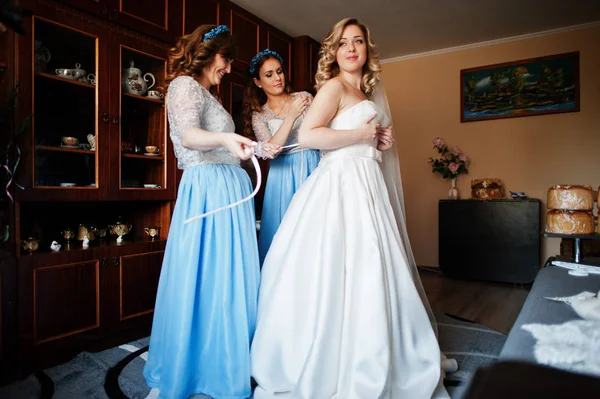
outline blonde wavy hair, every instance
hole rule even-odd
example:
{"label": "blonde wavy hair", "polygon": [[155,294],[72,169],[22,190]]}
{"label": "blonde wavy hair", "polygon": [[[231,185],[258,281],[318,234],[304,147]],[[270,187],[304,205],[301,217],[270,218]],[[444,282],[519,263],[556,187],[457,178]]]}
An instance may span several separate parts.
{"label": "blonde wavy hair", "polygon": [[215,25],[201,25],[191,33],[180,37],[177,41],[175,47],[170,49],[167,67],[167,72],[166,85],[168,86],[172,80],[179,76],[201,77],[204,68],[212,63],[216,55],[220,54],[226,59],[233,59],[235,55],[235,44],[229,32],[222,32],[206,42],[203,41],[204,35],[217,26]]}
{"label": "blonde wavy hair", "polygon": [[367,26],[361,23],[356,18],[345,18],[334,25],[323,41],[321,47],[319,54],[318,69],[315,77],[316,83],[315,87],[317,91],[329,80],[335,77],[339,74],[339,66],[337,62],[336,55],[340,45],[340,41],[344,29],[348,26],[354,25],[358,27],[362,30],[367,48],[367,60],[363,67],[363,72],[361,84],[361,89],[366,96],[371,96],[378,81],[381,70],[380,60],[376,50],[376,45],[372,42],[370,32]]}

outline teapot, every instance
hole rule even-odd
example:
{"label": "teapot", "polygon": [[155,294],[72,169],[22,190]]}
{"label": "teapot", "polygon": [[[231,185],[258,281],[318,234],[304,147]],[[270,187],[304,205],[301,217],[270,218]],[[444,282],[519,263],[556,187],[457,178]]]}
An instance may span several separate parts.
{"label": "teapot", "polygon": [[[142,77],[142,73],[140,69],[134,67],[134,62],[130,60],[129,66],[131,67],[123,69],[122,80],[122,86],[123,90],[127,93],[134,94],[142,96],[146,93],[148,89],[152,88],[156,82],[154,75],[151,73],[147,73]],[[152,82],[151,86],[147,86],[148,78],[151,78]]]}
{"label": "teapot", "polygon": [[39,241],[37,238],[31,237],[26,238],[28,239],[21,240],[21,247],[25,250],[31,254],[39,248]]}
{"label": "teapot", "polygon": [[109,225],[108,227],[111,234],[119,236],[119,237],[127,234],[131,231],[132,227],[132,225],[119,222],[117,222],[117,223],[113,225]]}
{"label": "teapot", "polygon": [[77,233],[76,239],[79,241],[84,241],[86,237],[87,237],[89,241],[94,241],[95,237],[94,230],[90,228],[88,228],[84,225],[80,223]]}

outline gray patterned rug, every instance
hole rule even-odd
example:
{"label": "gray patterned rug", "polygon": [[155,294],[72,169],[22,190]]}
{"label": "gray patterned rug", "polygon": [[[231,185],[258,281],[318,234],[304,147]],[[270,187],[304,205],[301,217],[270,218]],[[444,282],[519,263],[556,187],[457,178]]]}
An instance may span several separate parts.
{"label": "gray patterned rug", "polygon": [[[82,352],[69,362],[44,370],[0,389],[0,398],[7,399],[145,399],[157,398],[159,392],[150,389],[146,386],[142,373],[147,353],[149,338],[144,338],[125,345],[94,353]],[[445,385],[453,398],[460,398],[465,383],[478,367],[489,365],[495,361],[506,339],[505,335],[481,325],[450,315],[436,313],[439,326],[439,337],[441,348],[449,358],[455,358],[459,364],[459,371],[446,375]],[[194,399],[208,398],[198,394]]]}

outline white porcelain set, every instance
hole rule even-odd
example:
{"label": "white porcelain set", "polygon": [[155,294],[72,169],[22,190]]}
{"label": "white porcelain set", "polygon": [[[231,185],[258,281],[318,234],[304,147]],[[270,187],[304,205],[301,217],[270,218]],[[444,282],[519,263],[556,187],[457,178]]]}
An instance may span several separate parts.
{"label": "white porcelain set", "polygon": [[[147,91],[155,85],[156,81],[154,75],[151,73],[147,73],[142,76],[142,72],[139,68],[135,68],[133,60],[129,62],[129,68],[123,69],[122,78],[122,87],[124,92],[141,96],[145,95]],[[163,98],[154,96],[163,95],[156,90],[152,90],[153,96],[149,94],[148,97],[155,98]],[[149,80],[153,82],[148,86]]]}
{"label": "white porcelain set", "polygon": [[79,81],[92,84],[95,84],[95,74],[90,74],[86,76],[86,71],[81,68],[81,64],[77,63],[74,69],[63,68],[59,68],[55,70],[56,75],[66,79]]}

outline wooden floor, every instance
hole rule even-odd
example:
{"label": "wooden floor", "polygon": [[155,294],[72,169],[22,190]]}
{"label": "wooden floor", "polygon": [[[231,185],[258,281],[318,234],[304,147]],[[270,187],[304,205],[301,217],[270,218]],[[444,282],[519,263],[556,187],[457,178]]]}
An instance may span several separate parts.
{"label": "wooden floor", "polygon": [[522,286],[509,283],[496,283],[460,280],[448,278],[439,271],[420,270],[420,275],[431,306],[433,310],[452,314],[484,325],[505,334],[509,332],[516,319],[529,292],[530,286]]}

